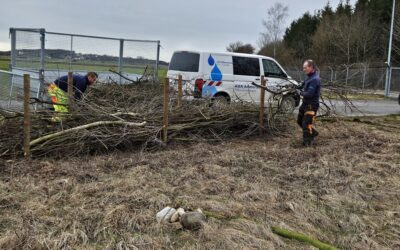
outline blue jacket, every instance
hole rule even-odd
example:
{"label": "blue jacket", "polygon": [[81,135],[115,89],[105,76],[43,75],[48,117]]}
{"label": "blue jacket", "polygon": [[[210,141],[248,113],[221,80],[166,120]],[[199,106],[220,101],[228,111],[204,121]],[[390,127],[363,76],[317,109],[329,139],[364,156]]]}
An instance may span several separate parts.
{"label": "blue jacket", "polygon": [[314,73],[309,74],[307,79],[306,79],[302,85],[302,90],[300,94],[301,95],[303,96],[303,104],[306,105],[310,104],[319,106],[319,100],[321,88],[321,81],[318,73],[316,72],[312,72]]}
{"label": "blue jacket", "polygon": [[[86,91],[88,84],[89,86],[89,81],[87,77],[85,76],[77,75],[73,75],[73,85],[74,95],[75,99],[79,100],[82,98],[82,94]],[[63,76],[54,81],[54,82],[59,88],[66,92],[68,92],[68,76]]]}

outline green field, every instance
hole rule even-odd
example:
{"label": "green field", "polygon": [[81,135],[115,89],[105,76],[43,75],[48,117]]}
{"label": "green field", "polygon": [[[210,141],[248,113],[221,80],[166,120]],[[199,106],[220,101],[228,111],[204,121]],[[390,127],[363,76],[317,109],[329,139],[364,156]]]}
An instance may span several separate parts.
{"label": "green field", "polygon": [[[46,69],[55,70],[59,69],[62,70],[70,70],[74,71],[78,70],[89,71],[109,71],[110,69],[117,70],[117,65],[113,62],[98,63],[87,61],[77,63],[69,64],[64,61],[57,62],[46,62]],[[124,72],[128,73],[137,74],[143,74],[145,69],[146,65],[126,65],[124,68]],[[0,56],[0,70],[9,70],[10,58],[7,56]],[[164,66],[160,66],[158,76],[160,79],[165,77],[167,73],[167,68]],[[39,62],[35,63],[30,63],[25,65],[22,63],[19,64],[20,67],[35,67],[35,66],[39,67]]]}
{"label": "green field", "polygon": [[0,56],[0,70],[9,70],[10,58],[6,56]]}

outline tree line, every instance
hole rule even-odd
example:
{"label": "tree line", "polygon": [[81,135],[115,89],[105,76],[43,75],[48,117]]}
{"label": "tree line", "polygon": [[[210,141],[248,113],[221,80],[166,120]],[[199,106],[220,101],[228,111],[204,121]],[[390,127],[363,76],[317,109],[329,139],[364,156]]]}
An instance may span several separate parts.
{"label": "tree line", "polygon": [[[265,32],[261,33],[259,41],[259,48],[258,54],[274,57],[286,66],[299,65],[304,59],[313,58],[321,65],[337,65],[358,63],[385,62],[387,59],[388,41],[390,26],[393,0],[358,0],[353,7],[348,0],[344,2],[340,2],[334,9],[328,2],[323,9],[317,11],[313,14],[306,12],[299,18],[286,27],[282,25],[287,17],[287,8],[278,2],[267,11],[267,19],[263,21]],[[400,9],[397,5],[393,49],[393,56],[392,65],[400,65]],[[244,53],[253,53],[256,49],[252,46],[253,50],[249,49],[249,45],[241,43],[239,47]],[[234,51],[231,44],[227,47],[227,51]]]}

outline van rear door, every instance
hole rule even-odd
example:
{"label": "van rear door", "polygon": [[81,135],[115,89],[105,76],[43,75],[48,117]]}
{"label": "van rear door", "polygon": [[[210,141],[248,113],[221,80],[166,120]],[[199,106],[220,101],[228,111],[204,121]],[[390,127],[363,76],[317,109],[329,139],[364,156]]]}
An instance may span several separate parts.
{"label": "van rear door", "polygon": [[193,95],[194,90],[194,86],[195,80],[202,77],[200,73],[201,71],[201,65],[200,61],[201,57],[200,53],[183,51],[179,51],[174,53],[171,59],[168,70],[167,77],[170,78],[172,84],[176,86],[177,80],[179,75],[182,75],[183,83],[183,88],[184,92],[188,95]]}

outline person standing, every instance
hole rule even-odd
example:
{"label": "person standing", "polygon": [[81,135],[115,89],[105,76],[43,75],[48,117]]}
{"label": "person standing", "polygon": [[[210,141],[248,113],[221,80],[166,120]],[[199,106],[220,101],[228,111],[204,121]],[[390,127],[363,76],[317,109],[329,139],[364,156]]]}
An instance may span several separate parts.
{"label": "person standing", "polygon": [[300,86],[298,91],[299,95],[303,97],[303,101],[299,109],[297,121],[298,125],[302,128],[303,132],[303,146],[310,146],[315,137],[319,134],[313,126],[315,119],[319,106],[319,101],[321,90],[321,81],[319,75],[317,71],[315,62],[312,60],[306,60],[303,64],[303,71],[307,76],[306,80]]}

